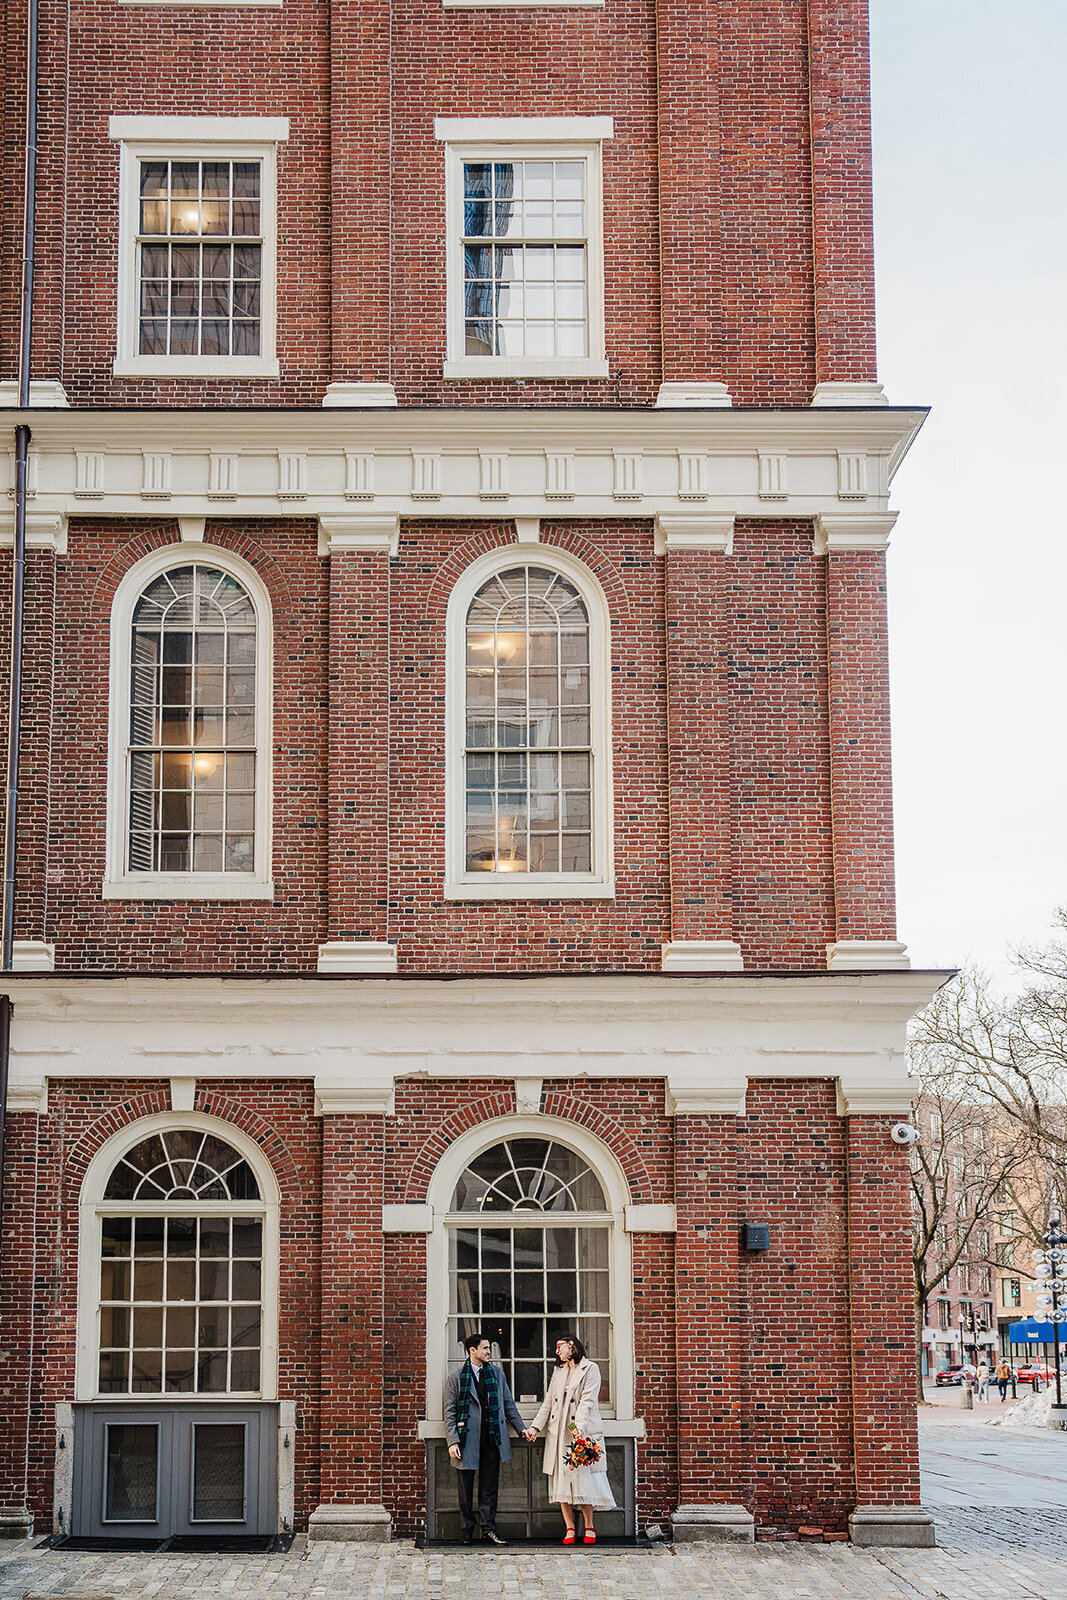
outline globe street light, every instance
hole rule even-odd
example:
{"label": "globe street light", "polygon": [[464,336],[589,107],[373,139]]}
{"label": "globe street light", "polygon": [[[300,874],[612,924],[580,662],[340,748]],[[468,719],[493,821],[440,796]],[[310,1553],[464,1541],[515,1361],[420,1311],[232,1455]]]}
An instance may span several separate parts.
{"label": "globe street light", "polygon": [[[1062,1230],[1061,1217],[1053,1215],[1044,1233],[1045,1248],[1032,1251],[1035,1264],[1036,1304],[1053,1324],[1056,1393],[1055,1407],[1058,1412],[1062,1410],[1060,1355],[1060,1325],[1067,1322],[1067,1304],[1060,1303],[1067,1290],[1067,1235]],[[1063,1418],[1058,1416],[1052,1426],[1064,1426]]]}

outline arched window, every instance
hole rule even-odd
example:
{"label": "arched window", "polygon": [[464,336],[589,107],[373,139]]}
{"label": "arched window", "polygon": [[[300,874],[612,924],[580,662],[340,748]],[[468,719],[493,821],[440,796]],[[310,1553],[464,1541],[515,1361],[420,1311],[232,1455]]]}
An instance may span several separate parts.
{"label": "arched window", "polygon": [[463,1336],[478,1329],[487,1332],[517,1402],[538,1403],[547,1389],[557,1337],[575,1331],[604,1372],[603,1403],[612,1407],[612,1294],[613,1216],[604,1185],[583,1156],[557,1139],[522,1135],[505,1139],[474,1155],[454,1186],[448,1217],[448,1342],[450,1368],[463,1361]]}
{"label": "arched window", "polygon": [[604,600],[590,574],[560,552],[539,545],[532,556],[524,548],[500,551],[474,566],[455,592],[450,610],[449,641],[453,659],[451,854],[448,894],[458,898],[584,896],[610,892],[610,852],[607,636]]}
{"label": "arched window", "polygon": [[269,714],[269,608],[259,583],[243,564],[212,549],[192,559],[176,559],[173,549],[156,553],[128,574],[116,598],[113,625],[112,829],[108,891],[116,895],[257,897],[268,876],[267,773]]}
{"label": "arched window", "polygon": [[256,1171],[250,1152],[238,1148],[221,1125],[199,1116],[192,1125],[170,1124],[170,1118],[151,1119],[151,1129],[93,1164],[83,1194],[83,1264],[92,1258],[98,1271],[95,1337],[87,1340],[81,1389],[84,1397],[142,1396],[267,1396],[274,1386],[275,1294],[277,1206],[265,1194],[266,1173]]}

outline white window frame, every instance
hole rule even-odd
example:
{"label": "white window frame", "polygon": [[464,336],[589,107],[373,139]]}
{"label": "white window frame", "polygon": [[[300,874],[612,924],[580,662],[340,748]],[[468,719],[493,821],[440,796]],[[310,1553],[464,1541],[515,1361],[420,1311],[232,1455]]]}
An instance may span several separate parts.
{"label": "white window frame", "polygon": [[[245,561],[218,546],[192,542],[165,545],[141,559],[124,575],[116,590],[111,617],[107,852],[102,894],[103,899],[227,900],[273,900],[271,819],[272,813],[273,698],[272,693],[273,636],[270,598],[260,578]],[[235,578],[246,589],[255,610],[257,623],[255,736],[256,770],[254,863],[252,873],[214,872],[163,873],[128,870],[130,642],[134,607],[147,586],[164,572],[192,564],[211,565]]]}
{"label": "white window frame", "polygon": [[[609,366],[605,349],[602,142],[614,135],[611,117],[536,118],[437,118],[434,136],[445,145],[447,349],[443,372],[444,379],[499,378],[608,378]],[[465,351],[463,234],[463,163],[470,161],[560,159],[583,160],[587,173],[587,219],[588,353],[585,357],[542,359],[468,355]]]}
{"label": "white window frame", "polygon": [[[450,1231],[470,1223],[471,1213],[451,1211],[452,1197],[462,1172],[480,1153],[508,1139],[530,1137],[565,1145],[586,1161],[605,1190],[611,1228],[609,1248],[610,1280],[611,1372],[608,1379],[615,1404],[601,1407],[605,1418],[626,1422],[635,1420],[635,1385],[632,1246],[625,1225],[625,1213],[630,1197],[625,1175],[609,1148],[576,1124],[554,1117],[512,1115],[472,1127],[450,1145],[431,1178],[427,1198],[433,1214],[433,1231],[427,1239],[426,1420],[432,1426],[443,1422],[443,1400],[449,1360],[447,1339],[449,1250]],[[553,1214],[525,1211],[508,1215],[525,1219],[529,1225],[552,1223]],[[517,1402],[521,1414],[528,1419],[534,1415],[539,1404]]]}
{"label": "white window frame", "polygon": [[[238,1128],[218,1118],[202,1113],[167,1112],[136,1121],[110,1137],[94,1155],[85,1172],[79,1199],[79,1239],[76,1318],[75,1401],[105,1400],[109,1405],[144,1404],[230,1403],[252,1397],[225,1393],[177,1393],[101,1394],[98,1388],[101,1272],[101,1227],[103,1216],[190,1214],[191,1209],[198,1216],[254,1216],[263,1218],[261,1388],[255,1398],[265,1401],[277,1399],[278,1377],[280,1239],[280,1193],[274,1172],[259,1146]],[[152,1134],[186,1129],[211,1133],[233,1147],[249,1165],[260,1187],[260,1202],[139,1202],[104,1200],[106,1185],[120,1158]]]}
{"label": "white window frame", "polygon": [[[614,897],[611,710],[611,653],[609,612],[604,592],[592,571],[565,551],[539,543],[521,542],[499,547],[469,565],[452,589],[446,613],[446,867],[443,891],[445,900],[573,900]],[[575,584],[586,605],[589,618],[590,672],[591,837],[592,869],[589,873],[503,873],[469,872],[466,867],[466,622],[468,609],[477,591],[495,572],[529,564],[550,569]]]}
{"label": "white window frame", "polygon": [[[120,142],[119,181],[119,236],[116,316],[117,350],[112,373],[121,377],[258,378],[278,377],[280,371],[276,353],[277,233],[277,144],[289,138],[288,118],[162,117],[116,116],[109,119],[109,138]],[[256,356],[145,355],[138,352],[140,287],[138,260],[140,168],[142,161],[164,159],[242,160],[261,163],[261,220],[262,256],[260,354]]]}

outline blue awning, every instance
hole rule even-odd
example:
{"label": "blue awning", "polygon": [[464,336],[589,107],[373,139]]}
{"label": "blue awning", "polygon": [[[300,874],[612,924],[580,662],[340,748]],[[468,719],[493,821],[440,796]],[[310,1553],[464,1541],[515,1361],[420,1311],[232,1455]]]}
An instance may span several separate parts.
{"label": "blue awning", "polygon": [[[1038,1321],[1031,1318],[1009,1324],[1009,1341],[1013,1344],[1037,1344],[1042,1343],[1052,1345],[1055,1340],[1054,1325],[1049,1321]],[[1060,1325],[1061,1344],[1067,1346],[1067,1327]]]}

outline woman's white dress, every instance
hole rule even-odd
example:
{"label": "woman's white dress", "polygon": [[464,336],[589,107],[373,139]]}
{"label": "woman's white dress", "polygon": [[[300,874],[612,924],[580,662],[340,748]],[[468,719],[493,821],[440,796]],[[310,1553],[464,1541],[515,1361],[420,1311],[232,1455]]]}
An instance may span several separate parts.
{"label": "woman's white dress", "polygon": [[[547,1396],[533,1425],[543,1429],[547,1417],[551,1420],[545,1443],[544,1471],[549,1476],[548,1497],[551,1503],[565,1503],[597,1509],[616,1508],[606,1469],[606,1452],[597,1402],[601,1383],[599,1370],[595,1363],[585,1361],[573,1369],[568,1365],[555,1371]],[[568,1421],[574,1421],[581,1435],[596,1438],[601,1446],[601,1458],[595,1465],[569,1469],[565,1466],[565,1457],[573,1438],[567,1427]]]}

